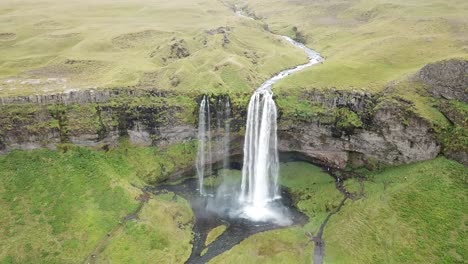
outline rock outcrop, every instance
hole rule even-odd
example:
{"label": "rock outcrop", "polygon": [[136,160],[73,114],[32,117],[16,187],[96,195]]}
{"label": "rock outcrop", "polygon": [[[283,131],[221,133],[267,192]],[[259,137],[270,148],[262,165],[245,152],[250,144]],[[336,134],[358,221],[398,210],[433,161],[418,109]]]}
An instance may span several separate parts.
{"label": "rock outcrop", "polygon": [[449,99],[454,99],[462,101],[466,103],[468,102],[468,61],[461,59],[452,59],[433,63],[427,65],[421,69],[417,77],[424,85],[425,89],[434,96]]}
{"label": "rock outcrop", "polygon": [[[332,114],[323,118],[319,116],[311,119],[291,122],[284,120],[279,125],[280,150],[299,152],[317,162],[334,167],[343,168],[350,162],[360,165],[371,163],[400,164],[429,159],[436,157],[440,149],[430,124],[426,121],[409,110],[410,105],[405,102],[363,93],[345,93],[337,91],[326,96],[315,93],[309,95],[308,99],[315,104],[319,103],[326,106],[327,112]],[[355,114],[361,122],[359,127],[340,127],[339,121],[343,119],[343,111],[335,111],[339,109],[343,109]]]}

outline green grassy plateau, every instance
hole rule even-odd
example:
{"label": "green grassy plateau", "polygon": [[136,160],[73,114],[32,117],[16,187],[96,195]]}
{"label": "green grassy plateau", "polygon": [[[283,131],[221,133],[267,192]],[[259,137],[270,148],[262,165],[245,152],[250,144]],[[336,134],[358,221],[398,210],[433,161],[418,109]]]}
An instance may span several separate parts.
{"label": "green grassy plateau", "polygon": [[[204,92],[211,91],[247,91],[253,89],[274,73],[305,61],[305,55],[266,30],[296,37],[328,58],[324,64],[293,75],[278,84],[278,89],[321,88],[358,89],[379,92],[390,82],[403,80],[429,62],[455,57],[467,58],[468,50],[467,24],[468,3],[462,0],[396,1],[383,0],[317,1],[254,0],[250,1],[181,0],[169,1],[156,0],[150,1],[89,1],[28,0],[16,1],[7,0],[0,3],[0,96],[50,92],[93,87],[124,87],[131,86]],[[231,9],[234,5],[257,17],[257,21],[235,15]]]}
{"label": "green grassy plateau", "polygon": [[72,89],[135,86],[184,91],[249,91],[276,72],[306,61],[304,54],[265,30],[261,23],[237,16],[226,6],[217,0],[171,1],[148,1],[144,0],[128,1],[78,1],[41,0],[11,1],[0,2],[0,96],[64,91]]}
{"label": "green grassy plateau", "polygon": [[310,47],[318,51],[327,59],[322,66],[307,69],[284,80],[278,85],[278,89],[314,88],[335,87],[341,89],[357,89],[371,91],[381,91],[389,82],[402,80],[426,64],[435,61],[455,57],[468,58],[468,16],[468,2],[461,0],[453,0],[449,1],[437,0],[422,1],[416,0],[403,1],[397,0],[373,0],[327,1],[323,0],[313,1],[255,0],[243,1],[231,1],[268,23],[272,31],[295,37],[294,26],[301,35],[301,39]]}

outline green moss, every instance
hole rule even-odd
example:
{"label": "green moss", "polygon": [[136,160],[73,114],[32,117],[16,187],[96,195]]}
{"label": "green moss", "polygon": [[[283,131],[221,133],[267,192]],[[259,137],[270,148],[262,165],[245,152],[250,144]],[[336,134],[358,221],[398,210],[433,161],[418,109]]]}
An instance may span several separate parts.
{"label": "green moss", "polygon": [[342,107],[334,109],[335,123],[336,128],[348,134],[352,134],[355,128],[360,128],[364,125],[363,124],[359,116],[354,112],[345,107]]}
{"label": "green moss", "polygon": [[468,152],[468,128],[456,125],[455,126],[445,127],[439,135],[439,139],[442,144],[444,152],[449,152],[453,151],[457,152],[459,151],[464,152]]}
{"label": "green moss", "polygon": [[299,96],[289,95],[284,96],[280,96],[276,98],[276,102],[278,106],[280,112],[283,116],[284,119],[294,119],[302,121],[309,121],[312,119],[322,115],[325,111],[325,109],[320,103],[314,104],[307,100],[299,99]]}

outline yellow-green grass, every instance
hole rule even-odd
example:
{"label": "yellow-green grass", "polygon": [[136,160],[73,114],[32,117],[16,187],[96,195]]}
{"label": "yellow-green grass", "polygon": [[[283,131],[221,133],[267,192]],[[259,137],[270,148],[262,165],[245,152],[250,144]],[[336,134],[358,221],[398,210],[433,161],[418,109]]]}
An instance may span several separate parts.
{"label": "yellow-green grass", "polygon": [[[144,181],[155,181],[166,178],[176,166],[182,166],[188,152],[185,145],[171,147],[163,151],[152,148],[142,148],[130,147],[123,142],[121,147],[105,152],[70,146],[61,146],[66,152],[45,150],[23,151],[16,151],[0,157],[0,218],[0,261],[16,263],[80,263],[90,254],[105,235],[116,227],[122,218],[136,210],[138,203],[135,199],[141,192],[136,186],[144,186]],[[176,215],[176,220],[181,219],[181,223],[187,223],[189,217],[179,209],[185,208],[187,204],[182,202],[174,204],[157,200],[149,202],[149,208],[159,207],[150,217],[146,208],[143,212],[143,218],[148,220],[157,214],[160,222],[171,222],[175,219],[169,217]],[[125,231],[138,233],[143,227],[133,227],[129,223]],[[144,222],[143,225],[155,226],[156,222],[152,223]],[[161,247],[172,248],[172,243]],[[166,211],[162,210],[159,206],[167,206]],[[186,235],[185,229],[177,232]],[[162,257],[167,255],[160,252]],[[183,247],[182,242],[177,245]]]}
{"label": "yellow-green grass", "polygon": [[174,199],[174,194],[169,193],[162,195],[157,195],[146,204],[137,219],[126,223],[123,229],[115,235],[102,253],[98,255],[98,263],[183,263],[189,256],[191,252],[192,246],[190,242],[192,237],[191,229],[192,227],[193,214],[188,202],[179,196]]}
{"label": "yellow-green grass", "polygon": [[230,250],[216,257],[209,262],[211,264],[225,264],[244,263],[248,264],[263,263],[311,263],[313,248],[313,243],[309,243],[308,239],[303,230],[299,227],[291,227],[291,228],[275,230],[256,234],[246,239]]}
{"label": "yellow-green grass", "polygon": [[440,0],[420,1],[415,0],[405,1],[374,0],[330,1],[316,1],[255,0],[251,1],[231,1],[239,6],[245,6],[268,23],[271,29],[276,32],[293,36],[292,26],[296,26],[306,39],[306,44],[327,58],[321,66],[313,67],[293,75],[281,81],[275,89],[318,88],[335,87],[339,89],[358,89],[377,92],[382,91],[386,84],[391,81],[404,79],[429,62],[455,57],[468,58],[468,36],[465,32],[468,28],[468,2],[460,0],[444,1]]}
{"label": "yellow-green grass", "polygon": [[208,234],[206,239],[205,244],[207,246],[217,239],[219,236],[223,234],[223,233],[226,229],[227,228],[226,225],[221,225],[212,229]]}
{"label": "yellow-green grass", "polygon": [[[0,80],[0,96],[63,91],[74,88],[139,86],[163,89],[204,92],[209,91],[250,91],[274,73],[305,61],[304,54],[265,30],[260,23],[237,16],[223,4],[216,0],[172,1],[109,1],[88,1],[73,2],[56,0],[0,2]],[[215,30],[220,27],[228,27],[226,35],[230,42],[223,45],[223,35]],[[40,79],[40,84],[20,83],[28,79]],[[184,49],[188,53],[177,55],[177,47]],[[46,80],[49,78],[59,78],[59,80]],[[12,79],[12,84],[3,82]]]}
{"label": "yellow-green grass", "polygon": [[[434,160],[408,165],[384,169],[383,171],[367,174],[368,180],[364,182],[364,197],[357,201],[347,201],[340,212],[332,217],[324,232],[324,237],[326,244],[325,263],[464,263],[468,256],[467,248],[466,223],[468,212],[466,205],[467,199],[466,189],[467,185],[466,168],[462,165],[441,157]],[[357,182],[353,180],[345,183],[352,192],[360,189]]]}

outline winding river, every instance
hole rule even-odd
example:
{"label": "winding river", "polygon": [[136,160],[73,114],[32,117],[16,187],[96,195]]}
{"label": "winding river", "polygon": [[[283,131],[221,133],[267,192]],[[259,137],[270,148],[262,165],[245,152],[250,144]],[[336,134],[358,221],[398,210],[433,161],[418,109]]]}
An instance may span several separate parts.
{"label": "winding river", "polygon": [[[271,33],[276,35],[290,43],[292,45],[303,50],[306,54],[309,60],[307,63],[293,67],[293,68],[283,70],[264,82],[261,86],[257,88],[257,91],[266,89],[271,91],[272,84],[278,83],[277,82],[293,73],[301,71],[316,64],[323,62],[324,58],[317,52],[311,49],[303,44],[298,42],[287,36]],[[254,19],[254,18],[244,15],[242,11],[236,10],[235,12],[238,16],[249,19]]]}

